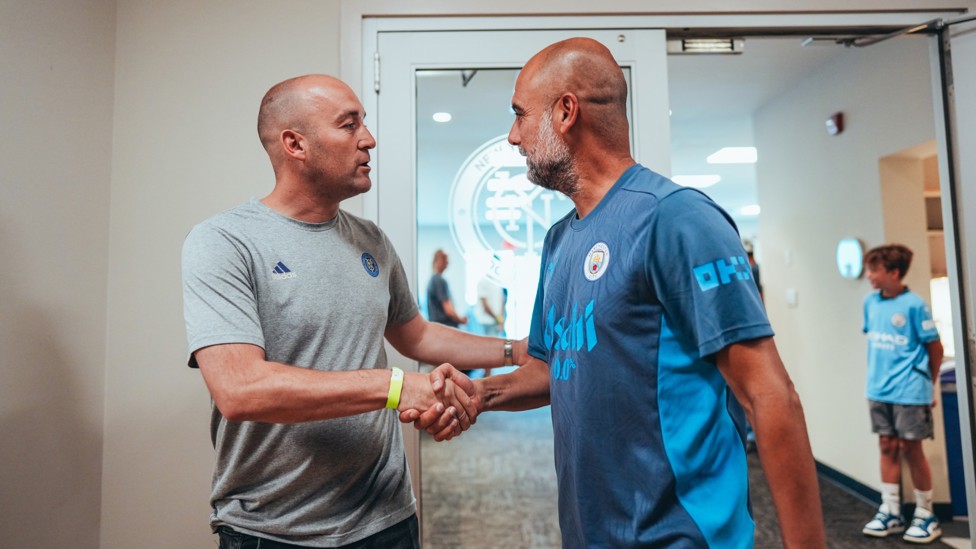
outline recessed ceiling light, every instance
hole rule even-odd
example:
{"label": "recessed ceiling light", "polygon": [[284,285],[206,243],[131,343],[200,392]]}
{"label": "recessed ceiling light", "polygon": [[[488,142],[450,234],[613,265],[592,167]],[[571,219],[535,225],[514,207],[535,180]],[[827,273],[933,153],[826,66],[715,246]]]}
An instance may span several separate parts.
{"label": "recessed ceiling light", "polygon": [[680,185],[687,187],[700,188],[706,188],[718,183],[722,178],[718,175],[677,175],[672,177],[672,180]]}
{"label": "recessed ceiling light", "polygon": [[740,214],[744,216],[758,216],[761,210],[759,205],[754,204],[745,206],[740,209]]}
{"label": "recessed ceiling light", "polygon": [[434,121],[442,123],[449,122],[452,118],[452,114],[445,112],[438,112],[434,113],[432,117]]}
{"label": "recessed ceiling light", "polygon": [[713,164],[728,164],[753,163],[757,163],[757,149],[754,147],[724,147],[707,157],[707,162]]}

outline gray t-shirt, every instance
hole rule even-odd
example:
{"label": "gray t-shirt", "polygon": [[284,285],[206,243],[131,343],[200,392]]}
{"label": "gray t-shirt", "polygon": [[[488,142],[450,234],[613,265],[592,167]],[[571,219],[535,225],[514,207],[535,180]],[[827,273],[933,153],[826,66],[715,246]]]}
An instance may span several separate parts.
{"label": "gray t-shirt", "polygon": [[[268,360],[318,370],[353,370],[388,366],[382,337],[387,326],[405,323],[418,313],[399,259],[389,240],[375,224],[341,211],[332,221],[320,224],[305,223],[278,214],[254,198],[248,203],[217,215],[193,228],[184,242],[182,266],[185,316],[191,367],[196,365],[191,353],[209,345],[244,342],[262,347]],[[285,542],[328,548],[359,541],[414,514],[415,500],[405,459],[400,425],[394,410],[380,410],[355,416],[289,425],[228,421],[213,406],[210,433],[217,454],[211,499],[213,528],[225,524],[243,532]]]}

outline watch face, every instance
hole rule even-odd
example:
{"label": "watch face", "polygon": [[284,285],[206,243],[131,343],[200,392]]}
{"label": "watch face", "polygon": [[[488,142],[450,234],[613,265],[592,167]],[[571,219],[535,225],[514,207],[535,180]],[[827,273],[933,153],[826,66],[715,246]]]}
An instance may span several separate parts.
{"label": "watch face", "polygon": [[863,272],[863,256],[864,252],[860,241],[854,238],[843,239],[838,243],[836,259],[839,272],[842,277],[849,279],[856,279],[860,278]]}

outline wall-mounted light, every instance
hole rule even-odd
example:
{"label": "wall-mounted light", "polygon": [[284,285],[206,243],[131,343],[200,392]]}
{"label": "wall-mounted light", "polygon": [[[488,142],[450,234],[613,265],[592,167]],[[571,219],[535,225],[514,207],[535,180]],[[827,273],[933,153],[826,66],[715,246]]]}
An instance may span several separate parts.
{"label": "wall-mounted light", "polygon": [[438,112],[434,113],[432,117],[435,122],[444,123],[449,122],[452,118],[452,114],[445,112]]}
{"label": "wall-mounted light", "polygon": [[860,278],[863,272],[863,261],[864,247],[860,240],[856,238],[844,238],[839,241],[836,252],[836,260],[838,271],[843,278],[854,280]]}

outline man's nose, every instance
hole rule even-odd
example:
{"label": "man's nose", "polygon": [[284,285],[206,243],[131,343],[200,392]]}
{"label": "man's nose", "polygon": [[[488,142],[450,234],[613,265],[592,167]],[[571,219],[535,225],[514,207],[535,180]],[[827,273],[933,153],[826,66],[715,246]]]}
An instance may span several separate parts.
{"label": "man's nose", "polygon": [[520,135],[514,122],[508,135],[508,141],[511,145],[516,146],[520,146]]}
{"label": "man's nose", "polygon": [[372,149],[376,147],[376,142],[370,131],[364,127],[365,135],[360,142],[360,148],[367,149]]}

